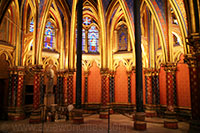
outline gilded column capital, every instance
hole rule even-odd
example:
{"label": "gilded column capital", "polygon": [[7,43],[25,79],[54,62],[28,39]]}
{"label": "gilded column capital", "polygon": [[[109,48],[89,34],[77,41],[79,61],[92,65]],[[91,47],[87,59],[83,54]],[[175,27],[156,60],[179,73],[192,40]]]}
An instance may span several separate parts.
{"label": "gilded column capital", "polygon": [[34,65],[32,68],[35,73],[38,73],[43,71],[43,66],[41,65]]}
{"label": "gilded column capital", "polygon": [[13,74],[24,75],[25,71],[25,67],[23,66],[14,66],[16,67],[9,68],[10,74]]}
{"label": "gilded column capital", "polygon": [[173,63],[168,63],[164,64],[164,70],[167,72],[175,72],[177,69],[176,65]]}
{"label": "gilded column capital", "polygon": [[18,66],[17,65],[16,70],[18,73],[18,75],[24,75],[25,73],[25,67],[23,66]]}
{"label": "gilded column capital", "polygon": [[145,68],[144,71],[145,76],[151,76],[154,71],[152,68]]}
{"label": "gilded column capital", "polygon": [[84,76],[87,77],[88,77],[90,72],[88,71],[84,71]]}
{"label": "gilded column capital", "polygon": [[109,72],[109,76],[114,76],[115,75],[115,71],[109,71],[108,74]]}
{"label": "gilded column capital", "polygon": [[70,69],[67,71],[68,75],[69,76],[73,76],[75,71],[75,69]]}
{"label": "gilded column capital", "polygon": [[185,57],[184,62],[188,64],[189,67],[197,67],[197,57],[195,55],[191,54],[189,54],[185,55]]}
{"label": "gilded column capital", "polygon": [[101,68],[100,72],[102,76],[103,75],[108,75],[108,73],[109,73],[107,68]]}
{"label": "gilded column capital", "polygon": [[198,33],[194,33],[190,35],[187,39],[187,46],[188,44],[191,48],[191,53],[194,54],[200,54],[200,34]]}
{"label": "gilded column capital", "polygon": [[68,73],[66,72],[65,71],[63,76],[65,77],[68,77]]}
{"label": "gilded column capital", "polygon": [[66,70],[62,69],[64,70],[58,70],[57,72],[57,76],[60,77],[64,77],[66,73]]}
{"label": "gilded column capital", "polygon": [[156,76],[154,75],[158,76],[159,75],[159,71],[161,70],[157,69],[154,69],[152,73],[153,76]]}
{"label": "gilded column capital", "polygon": [[127,71],[127,75],[130,76],[131,76],[131,75],[133,71]]}

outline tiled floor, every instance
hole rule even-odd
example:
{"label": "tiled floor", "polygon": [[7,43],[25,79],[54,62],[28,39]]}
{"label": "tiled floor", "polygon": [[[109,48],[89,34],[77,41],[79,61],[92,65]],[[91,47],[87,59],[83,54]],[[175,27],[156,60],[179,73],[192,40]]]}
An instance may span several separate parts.
{"label": "tiled floor", "polygon": [[[0,121],[0,133],[30,133],[37,133],[42,132],[42,128],[44,133],[50,133],[48,132],[59,133],[61,132],[66,133],[66,132],[73,133],[104,133],[108,132],[108,120],[106,119],[99,119],[99,115],[93,115],[89,116],[85,116],[84,119],[84,124],[79,125],[75,125],[70,122],[71,121],[63,122],[45,122],[44,125],[40,124],[30,124],[28,123],[28,119],[20,121],[14,122],[16,121]],[[180,122],[178,123],[179,129],[174,130],[172,129],[168,129],[164,128],[163,121],[163,119],[159,118],[146,118],[147,124],[147,130],[145,131],[137,131],[133,129],[133,121],[128,117],[121,115],[112,114],[110,118],[110,133],[137,133],[141,132],[154,133],[185,133],[187,132],[189,128],[189,124],[185,122]]]}

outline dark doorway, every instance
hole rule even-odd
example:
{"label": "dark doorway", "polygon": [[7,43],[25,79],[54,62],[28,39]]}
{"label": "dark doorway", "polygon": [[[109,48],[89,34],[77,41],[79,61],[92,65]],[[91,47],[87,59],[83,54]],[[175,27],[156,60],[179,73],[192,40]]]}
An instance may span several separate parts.
{"label": "dark doorway", "polygon": [[8,100],[8,81],[10,80],[6,79],[0,79],[0,119],[3,120],[7,119],[7,114]]}

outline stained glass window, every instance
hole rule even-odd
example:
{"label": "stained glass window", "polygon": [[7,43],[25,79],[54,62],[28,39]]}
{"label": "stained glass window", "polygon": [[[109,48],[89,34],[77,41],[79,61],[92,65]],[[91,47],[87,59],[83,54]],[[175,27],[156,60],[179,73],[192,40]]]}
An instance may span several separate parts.
{"label": "stained glass window", "polygon": [[91,26],[89,30],[88,31],[88,51],[91,53],[98,53],[98,45],[99,33],[96,27],[97,26]]}
{"label": "stained glass window", "polygon": [[121,25],[119,30],[118,33],[119,42],[118,40],[119,44],[118,47],[119,45],[119,50],[123,50],[121,51],[126,50],[127,50],[128,42],[128,32],[126,27],[124,26],[126,25]]}
{"label": "stained glass window", "polygon": [[88,17],[84,17],[83,20],[83,24],[86,25],[90,25],[91,23],[91,19]]}
{"label": "stained glass window", "polygon": [[[85,29],[82,29],[82,51],[85,52]],[[77,29],[76,31],[76,46],[77,44]]]}
{"label": "stained glass window", "polygon": [[34,26],[33,17],[30,22],[30,24],[29,31],[32,32],[34,31]]}
{"label": "stained glass window", "polygon": [[55,31],[54,27],[51,22],[48,21],[45,28],[44,39],[44,48],[47,49],[53,49],[55,40]]}
{"label": "stained glass window", "polygon": [[82,29],[82,51],[86,50],[85,49],[85,29]]}

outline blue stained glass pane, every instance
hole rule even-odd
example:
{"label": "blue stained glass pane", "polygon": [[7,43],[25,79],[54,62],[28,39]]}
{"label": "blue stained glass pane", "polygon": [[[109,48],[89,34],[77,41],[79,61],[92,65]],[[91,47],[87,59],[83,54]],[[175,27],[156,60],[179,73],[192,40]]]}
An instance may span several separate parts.
{"label": "blue stained glass pane", "polygon": [[[86,50],[85,49],[85,29],[82,29],[82,51]],[[76,30],[76,46],[77,44],[77,28]]]}
{"label": "blue stained glass pane", "polygon": [[85,49],[85,29],[82,29],[82,51],[86,50]]}
{"label": "blue stained glass pane", "polygon": [[87,17],[84,17],[83,20],[83,24],[86,25],[90,25],[91,23],[91,19]]}
{"label": "blue stained glass pane", "polygon": [[49,49],[53,49],[53,47],[55,39],[55,30],[51,23],[51,22],[48,21],[45,28],[44,43],[44,48]]}
{"label": "blue stained glass pane", "polygon": [[119,50],[123,50],[121,51],[127,50],[128,42],[128,33],[127,28],[123,25],[121,25],[119,30],[118,33],[119,37],[118,35],[119,39],[118,43],[120,44],[118,44],[119,48]]}
{"label": "blue stained glass pane", "polygon": [[88,32],[88,43],[89,47],[88,51],[92,53],[98,53],[98,45],[99,33],[97,29],[96,30],[96,26],[91,26],[91,27]]}
{"label": "blue stained glass pane", "polygon": [[32,32],[34,31],[34,26],[33,17],[30,23],[29,31]]}

